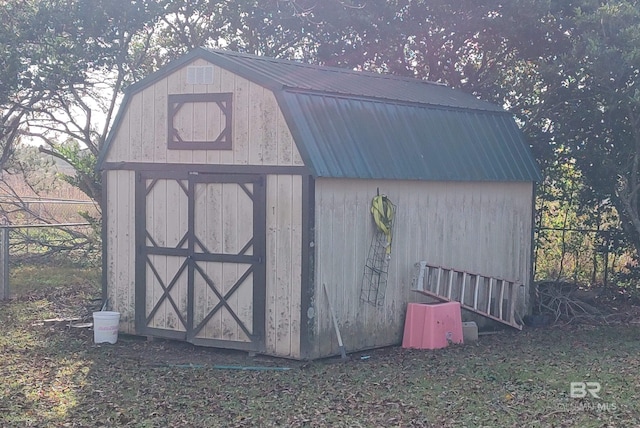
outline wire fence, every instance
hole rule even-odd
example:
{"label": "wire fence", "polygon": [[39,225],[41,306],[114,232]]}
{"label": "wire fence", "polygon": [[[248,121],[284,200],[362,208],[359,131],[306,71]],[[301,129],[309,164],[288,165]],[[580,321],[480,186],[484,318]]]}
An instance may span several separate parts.
{"label": "wire fence", "polygon": [[[75,255],[77,259],[82,259],[90,249],[99,249],[99,228],[100,210],[94,201],[86,199],[28,196],[19,196],[15,194],[0,194],[0,299],[7,299],[9,295],[9,272],[11,265],[50,261],[62,255],[66,257]],[[95,223],[91,223],[91,219],[96,219]]]}
{"label": "wire fence", "polygon": [[99,209],[94,201],[79,199],[46,198],[34,197],[19,197],[12,195],[0,195],[0,214],[4,224],[19,225],[44,224],[73,223],[80,223],[85,222],[87,217],[91,217],[95,218],[99,216]]}
{"label": "wire fence", "polygon": [[11,266],[17,263],[31,262],[49,258],[53,256],[58,256],[62,253],[69,254],[75,251],[86,251],[88,242],[95,233],[95,225],[88,222],[77,222],[75,223],[38,224],[0,225],[0,300],[7,300],[10,295],[10,287],[9,280]]}
{"label": "wire fence", "polygon": [[622,240],[622,231],[615,229],[606,230],[573,228],[557,228],[545,227],[535,229],[534,274],[535,281],[543,281],[570,282],[587,286],[610,285],[615,275],[627,267],[631,260]]}

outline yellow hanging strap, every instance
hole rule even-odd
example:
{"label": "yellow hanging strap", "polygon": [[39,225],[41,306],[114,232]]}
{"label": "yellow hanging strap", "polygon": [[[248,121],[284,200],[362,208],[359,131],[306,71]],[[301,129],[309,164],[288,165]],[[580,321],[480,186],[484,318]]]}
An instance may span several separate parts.
{"label": "yellow hanging strap", "polygon": [[387,242],[386,249],[386,253],[390,254],[391,250],[392,234],[392,228],[394,213],[394,207],[390,200],[384,195],[376,195],[372,201],[371,210],[375,223],[380,231],[385,234]]}

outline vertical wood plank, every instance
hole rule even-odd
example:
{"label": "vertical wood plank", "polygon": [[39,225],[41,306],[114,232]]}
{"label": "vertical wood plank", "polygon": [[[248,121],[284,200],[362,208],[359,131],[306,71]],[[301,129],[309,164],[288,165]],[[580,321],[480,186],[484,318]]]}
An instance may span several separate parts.
{"label": "vertical wood plank", "polygon": [[133,194],[131,187],[134,180],[134,173],[129,171],[118,171],[111,175],[108,181],[108,185],[118,199],[115,215],[113,219],[115,228],[111,232],[116,253],[114,257],[115,272],[112,293],[108,293],[111,307],[117,307],[124,321],[133,312],[132,303],[130,297],[134,283],[134,271],[130,270],[131,266],[130,260],[135,258],[133,253],[134,243],[134,224],[134,208]]}
{"label": "vertical wood plank", "polygon": [[292,237],[291,233],[292,187],[292,178],[288,176],[277,176],[277,197],[278,205],[276,221],[277,239],[276,282],[276,353],[283,355],[290,355],[291,351],[291,274],[292,264],[291,241]]}
{"label": "vertical wood plank", "polygon": [[290,355],[296,357],[300,355],[301,349],[300,337],[302,320],[301,315],[302,285],[302,267],[300,262],[302,251],[302,232],[303,228],[302,219],[302,176],[292,176],[291,211],[291,253],[290,304],[291,350]]}
{"label": "vertical wood plank", "polygon": [[[341,281],[336,285],[342,292],[342,300],[339,305],[338,316],[342,319],[357,319],[359,315],[361,302],[359,293],[354,293],[347,284],[354,284],[359,285],[363,271],[362,267],[363,259],[359,259],[358,242],[358,224],[362,222],[361,213],[366,209],[363,205],[369,205],[368,198],[363,195],[356,183],[350,182],[344,190],[344,196],[335,200],[342,206],[343,215],[342,219],[336,219],[336,230],[341,236],[334,235],[337,245],[336,250],[341,252],[343,256]],[[387,292],[391,295],[394,291],[390,286],[380,292]],[[351,200],[347,195],[355,195]]]}
{"label": "vertical wood plank", "polygon": [[154,88],[155,85],[145,88],[140,94],[142,98],[141,125],[142,131],[140,145],[141,143],[140,156],[139,161],[144,162],[154,162],[155,140],[155,128],[156,98]]}
{"label": "vertical wood plank", "polygon": [[[236,184],[224,183],[222,187],[223,202],[222,209],[223,216],[222,221],[222,249],[223,253],[232,254],[238,249],[237,242],[237,230],[235,226],[238,220],[237,200],[239,188]],[[237,323],[229,311],[226,308],[222,310],[222,338],[226,340],[237,340]],[[227,294],[233,286],[239,277],[237,264],[231,263],[224,263],[222,272],[223,284],[223,296]],[[236,292],[226,301],[233,312],[237,312],[238,304],[238,296]]]}
{"label": "vertical wood plank", "polygon": [[[202,245],[209,249],[207,239],[208,235],[207,226],[208,209],[207,196],[208,185],[204,183],[195,183],[194,187],[193,216],[193,225],[194,229],[192,232],[195,239],[202,241]],[[193,324],[194,328],[199,326],[209,311],[208,300],[208,291],[210,289],[203,275],[197,269],[194,273],[193,296]],[[198,262],[198,267],[204,271],[206,276],[211,263],[203,262]],[[207,337],[208,324],[198,333],[197,337]],[[194,251],[198,253],[206,251],[198,245],[194,243]]]}
{"label": "vertical wood plank", "polygon": [[106,235],[107,243],[107,264],[107,298],[113,302],[117,302],[118,288],[118,280],[117,276],[122,268],[118,263],[118,223],[128,218],[126,212],[120,212],[120,204],[125,204],[129,201],[125,200],[126,195],[123,195],[121,200],[118,194],[118,181],[123,172],[117,171],[108,171],[106,183],[107,187],[107,198],[106,211],[107,231]]}
{"label": "vertical wood plank", "polygon": [[[195,128],[194,119],[194,115],[197,108],[193,103],[186,103],[181,109],[179,113],[180,121],[179,119],[180,132],[184,139],[188,141],[193,141],[195,138],[194,132]],[[186,83],[186,66],[176,71],[179,76],[179,83],[181,87],[181,93],[186,94],[192,94],[196,91],[195,87],[197,86],[201,87],[201,85],[190,85]],[[179,162],[189,164],[194,163],[194,150],[178,150],[179,154]],[[183,131],[185,128],[189,130],[187,132]],[[196,155],[196,159],[202,156]],[[202,124],[198,124],[199,127]]]}
{"label": "vertical wood plank", "polygon": [[[183,90],[182,89],[181,74],[178,72],[174,72],[167,76],[167,91],[168,95],[177,94],[181,94]],[[166,161],[170,163],[176,163],[180,161],[180,156],[178,150],[171,150],[167,149],[166,156]],[[167,122],[169,119],[167,117]]]}
{"label": "vertical wood plank", "polygon": [[[197,103],[190,105],[191,122],[190,126],[193,131],[190,140],[193,141],[206,141],[208,137],[211,138],[215,138],[214,133],[220,129],[219,122],[219,110],[217,106],[208,106],[207,103]],[[206,85],[192,85],[193,87],[194,93],[202,93],[200,88],[206,89]],[[195,161],[199,163],[205,160],[207,157],[200,156],[196,156]],[[218,123],[210,123],[215,120]]]}
{"label": "vertical wood plank", "polygon": [[277,139],[276,129],[277,125],[277,112],[279,112],[279,108],[275,97],[271,91],[265,89],[262,92],[262,110],[260,116],[260,133],[262,137],[262,144],[264,148],[263,155],[263,163],[266,165],[278,165],[278,147],[280,143]]}
{"label": "vertical wood plank", "polygon": [[[209,250],[214,253],[223,253],[223,240],[222,236],[223,224],[223,214],[222,210],[223,202],[222,184],[218,183],[209,183],[207,186],[207,202],[206,233],[200,238],[205,240],[206,245]],[[223,263],[208,263],[206,272],[213,282],[217,290],[222,293],[223,291]],[[211,321],[207,324],[207,337],[214,338],[223,338],[222,314],[222,310],[212,317]],[[213,308],[221,301],[213,291],[207,288],[208,302],[208,308]]]}
{"label": "vertical wood plank", "polygon": [[276,353],[277,317],[277,277],[276,273],[277,265],[278,252],[277,213],[280,208],[278,202],[278,183],[277,176],[269,175],[266,181],[266,257],[266,306],[265,310],[266,318],[265,344],[268,352]]}
{"label": "vertical wood plank", "polygon": [[[225,150],[219,151],[219,162],[222,164],[238,164],[243,162],[236,162],[236,156],[241,158],[245,156],[244,152],[246,152],[246,143],[236,138],[234,131],[235,124],[240,120],[243,121],[243,117],[239,119],[235,117],[235,106],[232,115],[233,122],[232,129],[232,150]],[[222,92],[230,92],[234,93],[232,104],[236,101],[235,89],[237,77],[233,74],[225,71],[221,77],[220,88]],[[224,121],[223,116],[219,120]],[[238,153],[243,153],[243,155],[238,155]]]}
{"label": "vertical wood plank", "polygon": [[315,341],[317,355],[329,355],[331,351],[333,339],[330,331],[330,315],[323,297],[322,284],[331,279],[331,270],[321,268],[330,265],[335,261],[330,252],[331,244],[329,237],[331,228],[331,186],[319,179],[316,183],[316,231],[315,235],[317,272],[316,273],[316,281],[314,293],[316,297],[315,304],[315,323],[314,328],[317,333]]}
{"label": "vertical wood plank", "polygon": [[135,195],[136,175],[136,171],[123,171],[119,173],[128,185],[128,195],[120,203],[125,201],[125,208],[128,212],[124,220],[128,226],[122,228],[125,232],[123,239],[123,247],[119,246],[118,253],[122,252],[127,254],[127,267],[125,267],[127,280],[126,284],[121,292],[122,296],[122,302],[126,302],[119,310],[121,314],[120,324],[126,324],[126,332],[131,334],[135,333],[135,313],[136,261],[136,216],[138,212]]}
{"label": "vertical wood plank", "polygon": [[[229,73],[224,70],[214,65],[214,76],[213,84],[207,85],[207,93],[217,93],[224,92],[221,88],[224,73]],[[220,150],[206,150],[206,156],[202,157],[205,159],[207,164],[220,164]],[[216,127],[218,129],[222,129],[223,125],[223,118],[218,109],[216,114],[211,116],[208,120],[216,120],[213,118],[217,117],[218,123]],[[212,139],[217,137],[208,132],[207,138]],[[232,114],[235,123],[235,105]],[[235,103],[236,94],[235,93],[233,102]],[[235,135],[234,130],[231,135]],[[232,140],[236,140],[234,136]]]}
{"label": "vertical wood plank", "polygon": [[[237,198],[237,220],[235,224],[236,234],[236,246],[235,253],[239,253],[242,248],[253,239],[253,227],[255,219],[253,217],[253,200],[238,186],[236,186]],[[253,322],[253,309],[256,302],[253,301],[253,288],[262,285],[254,283],[254,275],[252,274],[240,287],[236,292],[238,305],[237,310],[237,315],[251,332],[255,334],[252,330]],[[239,326],[236,333],[239,340],[246,341],[250,340]],[[241,276],[250,266],[248,265],[239,265],[238,275]],[[254,189],[252,184],[247,184],[248,190],[253,193]],[[253,254],[253,249],[251,249],[245,254]]]}
{"label": "vertical wood plank", "polygon": [[[295,159],[300,157],[296,147],[283,115],[277,105],[275,107],[276,120],[274,125],[275,127],[275,138],[277,142],[278,158],[277,165],[295,165]],[[271,92],[269,96],[273,96]]]}
{"label": "vertical wood plank", "polygon": [[264,145],[264,128],[262,124],[262,112],[264,108],[264,88],[256,84],[248,82],[247,84],[249,97],[248,116],[247,122],[248,126],[249,158],[250,164],[259,165],[264,164],[264,153],[266,149]]}
{"label": "vertical wood plank", "polygon": [[[166,204],[168,201],[167,180],[158,180],[147,195],[147,230],[158,246],[164,247],[166,243],[166,227],[167,213]],[[153,266],[155,267],[163,284],[167,286],[171,273],[175,271],[173,264],[169,263],[166,256],[158,256],[154,255],[149,257]],[[151,270],[148,269],[147,278],[153,278],[153,282],[148,286],[147,293],[147,310],[149,313],[163,295],[163,291],[161,286]],[[167,309],[165,301],[150,323],[151,327],[166,328],[166,319]],[[148,186],[151,184],[151,180],[147,180]]]}
{"label": "vertical wood plank", "polygon": [[[168,225],[168,229],[173,229],[172,236],[172,247],[177,247],[180,241],[188,231],[189,227],[188,196],[177,182],[173,182],[173,187],[178,196],[177,199],[169,199],[169,203],[177,203],[178,209],[178,220],[176,225],[172,217],[168,216],[167,221]],[[179,309],[186,321],[187,317],[188,297],[188,273],[185,271],[183,280],[179,283],[178,302]],[[182,185],[188,189],[188,184],[186,180],[181,180]],[[181,326],[181,330],[186,329],[186,326]]]}
{"label": "vertical wood plank", "polygon": [[168,140],[167,131],[168,127],[167,118],[168,101],[167,94],[168,87],[167,78],[163,78],[153,85],[155,101],[154,106],[154,126],[153,135],[154,140],[152,144],[154,148],[154,153],[153,162],[160,163],[165,163],[167,160],[167,148]]}
{"label": "vertical wood plank", "polygon": [[130,161],[135,162],[142,161],[142,97],[142,93],[137,93],[131,97],[129,105],[129,133]]}
{"label": "vertical wood plank", "polygon": [[233,90],[234,92],[234,107],[233,114],[234,119],[233,138],[234,146],[238,152],[237,163],[242,164],[259,164],[259,147],[256,147],[250,137],[250,106],[253,101],[250,97],[250,89],[249,82],[245,79],[240,78],[236,76],[233,80],[234,84]]}

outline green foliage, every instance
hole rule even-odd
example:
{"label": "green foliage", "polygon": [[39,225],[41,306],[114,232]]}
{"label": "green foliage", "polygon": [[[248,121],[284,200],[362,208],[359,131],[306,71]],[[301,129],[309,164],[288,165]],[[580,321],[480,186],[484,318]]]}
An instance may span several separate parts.
{"label": "green foliage", "polygon": [[[0,28],[0,46],[5,53],[0,60],[0,143],[2,147],[0,166],[8,168],[18,165],[38,174],[38,164],[31,162],[13,162],[12,158],[19,134],[44,142],[39,150],[69,163],[76,171],[72,174],[61,174],[60,178],[78,188],[99,204],[101,195],[100,175],[95,169],[96,157],[104,140],[125,79],[130,78],[135,66],[130,64],[129,50],[132,37],[152,25],[166,6],[165,2],[149,1],[124,2],[77,0],[54,2],[34,0],[25,1],[5,0],[0,2],[0,16],[4,25]],[[83,234],[68,229],[64,238],[40,231],[29,238],[38,241],[44,254],[57,250],[75,251],[83,239],[90,251],[99,246],[100,219],[87,211],[79,214],[93,225],[93,233]],[[27,204],[20,204],[25,218],[33,217]],[[26,196],[18,189],[8,189],[17,199]],[[39,192],[46,189],[35,186],[28,190]],[[23,245],[34,245],[28,239]]]}
{"label": "green foliage", "polygon": [[609,267],[611,255],[602,249],[600,244],[606,236],[604,231],[617,228],[618,222],[615,215],[605,215],[597,205],[595,210],[582,210],[580,197],[584,189],[582,184],[583,178],[574,161],[558,150],[558,160],[547,165],[547,174],[543,182],[539,184],[536,205],[535,266],[535,280],[571,281],[585,285],[594,285],[605,282],[605,263]]}
{"label": "green foliage", "polygon": [[48,152],[70,164],[74,168],[75,175],[60,173],[62,179],[73,186],[78,188],[90,198],[100,203],[102,191],[100,172],[96,169],[97,157],[89,150],[82,148],[77,140],[68,140],[66,143],[53,145]]}
{"label": "green foliage", "polygon": [[627,240],[637,251],[640,247],[640,237],[639,205],[635,189],[640,183],[638,174],[640,138],[639,128],[640,104],[635,100],[636,88],[640,82],[639,35],[640,12],[636,1],[611,1],[602,5],[598,2],[585,1],[576,9],[570,28],[572,46],[570,51],[558,56],[546,69],[542,77],[548,82],[550,90],[545,93],[544,102],[548,106],[544,113],[552,125],[551,143],[575,163],[582,175],[583,191],[581,195],[581,206],[588,210],[602,204],[614,208],[621,221]]}
{"label": "green foliage", "polygon": [[[37,147],[19,143],[14,145],[12,156],[8,160],[4,167],[5,171],[10,174],[23,178],[25,184],[33,188],[36,192],[50,190],[55,184],[55,178],[54,163],[52,159],[42,156]],[[21,192],[19,189],[14,190]]]}

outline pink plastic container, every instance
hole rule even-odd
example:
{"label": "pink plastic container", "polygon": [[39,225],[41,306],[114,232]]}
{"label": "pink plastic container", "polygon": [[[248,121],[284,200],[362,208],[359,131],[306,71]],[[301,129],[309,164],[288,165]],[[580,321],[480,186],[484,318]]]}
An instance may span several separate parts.
{"label": "pink plastic container", "polygon": [[402,347],[405,348],[428,349],[437,349],[447,347],[449,343],[463,343],[463,336],[461,316],[461,308],[459,302],[449,302],[433,304],[409,303],[407,309]]}

